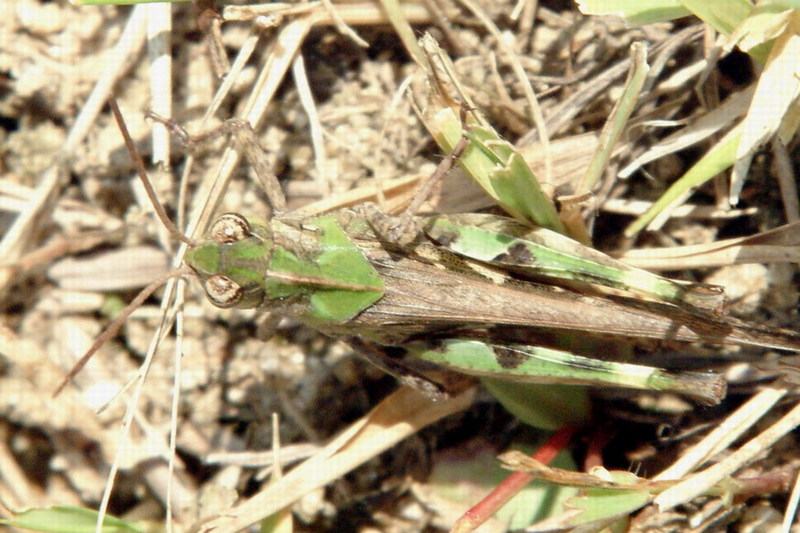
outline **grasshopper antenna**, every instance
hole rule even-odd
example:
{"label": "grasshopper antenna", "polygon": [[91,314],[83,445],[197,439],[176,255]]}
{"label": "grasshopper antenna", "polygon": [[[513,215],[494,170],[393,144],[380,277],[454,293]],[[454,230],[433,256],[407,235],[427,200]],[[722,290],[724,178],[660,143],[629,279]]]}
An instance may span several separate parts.
{"label": "grasshopper antenna", "polygon": [[[129,316],[151,295],[160,287],[170,279],[179,277],[192,273],[188,267],[184,266],[162,275],[141,290],[122,312],[98,337],[86,353],[79,359],[53,393],[53,397],[58,396],[65,387],[82,369],[93,355],[110,339],[116,335]],[[125,145],[134,164],[140,179],[159,219],[171,234],[180,241],[190,246],[197,245],[196,241],[190,238],[180,231],[169,218],[158,198],[148,177],[141,157],[136,149],[115,98],[110,97],[108,103],[122,135]]]}
{"label": "grasshopper antenna", "polygon": [[118,333],[122,326],[134,311],[143,304],[145,300],[170,279],[184,276],[191,273],[189,267],[184,266],[166,273],[160,276],[140,291],[134,299],[126,306],[118,317],[110,324],[102,332],[83,356],[78,360],[52,394],[53,398],[57,397],[66,386],[83,368],[92,356],[109,340]]}
{"label": "grasshopper antenna", "polygon": [[159,219],[171,234],[180,241],[190,246],[197,245],[196,241],[185,235],[182,231],[177,228],[167,215],[155,192],[146,172],[142,159],[135,147],[120,110],[114,97],[110,97],[108,103],[114,116],[124,140],[127,149],[133,161],[140,179]]}

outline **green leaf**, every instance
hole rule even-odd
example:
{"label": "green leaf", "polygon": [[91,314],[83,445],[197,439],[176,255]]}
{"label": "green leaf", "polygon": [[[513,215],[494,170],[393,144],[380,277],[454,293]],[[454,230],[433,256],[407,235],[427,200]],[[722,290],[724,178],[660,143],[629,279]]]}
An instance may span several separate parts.
{"label": "green leaf", "polygon": [[565,229],[550,198],[542,189],[538,181],[524,159],[514,146],[501,138],[491,127],[476,123],[471,124],[468,131],[462,131],[461,121],[450,108],[443,108],[434,115],[430,128],[441,148],[450,154],[463,136],[467,136],[469,143],[457,163],[507,212],[520,220],[531,221],[540,226],[549,228],[560,233],[565,233]]}
{"label": "green leaf", "polygon": [[753,9],[752,3],[747,0],[726,0],[723,2],[717,2],[705,0],[681,0],[681,4],[704,22],[712,26],[715,30],[724,35],[730,35],[734,30],[747,19]]}
{"label": "green leaf", "polygon": [[578,8],[586,15],[613,15],[621,17],[632,25],[641,25],[668,21],[690,15],[691,13],[680,0],[578,0]]}
{"label": "green leaf", "polygon": [[533,427],[548,430],[555,430],[566,425],[579,426],[587,422],[592,409],[587,387],[572,385],[548,385],[511,382],[500,378],[482,378],[481,381],[488,391],[513,415],[523,422]]}
{"label": "green leaf", "polygon": [[[0,520],[0,524],[4,524],[13,527],[51,533],[95,533],[98,517],[97,511],[78,507],[67,506],[55,506],[48,508],[37,508],[17,513],[12,520]],[[106,533],[142,533],[142,529],[110,515],[105,515],[101,532]]]}
{"label": "green leaf", "polygon": [[[476,449],[476,443],[469,443],[465,448],[442,452],[436,462],[429,478],[425,485],[436,495],[447,500],[461,504],[474,504],[481,500],[509,475],[509,471],[501,467],[497,460],[495,448],[484,446]],[[522,529],[537,521],[545,519],[560,511],[564,502],[577,494],[577,490],[571,487],[556,485],[541,481],[533,481],[526,486],[494,514],[494,518],[506,523],[511,530]],[[578,469],[569,452],[562,450],[550,464],[561,468],[571,470]],[[536,448],[529,439],[523,443],[515,442],[512,447],[524,453],[533,453]],[[434,510],[436,510],[436,500],[432,499]],[[531,431],[524,436],[530,437]]]}

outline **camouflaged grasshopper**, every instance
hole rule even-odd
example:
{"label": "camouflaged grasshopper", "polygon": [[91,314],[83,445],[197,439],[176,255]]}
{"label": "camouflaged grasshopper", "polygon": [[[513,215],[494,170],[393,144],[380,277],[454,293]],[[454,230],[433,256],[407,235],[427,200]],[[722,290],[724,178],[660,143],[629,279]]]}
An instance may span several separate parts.
{"label": "camouflaged grasshopper", "polygon": [[488,226],[493,240],[511,239],[516,245],[527,246],[526,233],[511,219],[490,215],[416,217],[405,241],[389,243],[361,211],[341,211],[305,220],[280,215],[269,221],[228,213],[216,219],[207,239],[187,253],[186,262],[199,277],[211,302],[220,307],[263,308],[293,316],[324,333],[345,340],[368,358],[404,382],[430,393],[439,389],[391,357],[383,346],[399,346],[413,355],[463,373],[533,383],[557,383],[607,385],[677,392],[711,404],[724,397],[725,382],[715,374],[686,372],[675,374],[652,368],[597,359],[534,345],[542,331],[557,330],[606,337],[752,345],[799,350],[800,338],[792,332],[761,327],[672,304],[594,296],[538,283],[534,256],[516,255],[509,249],[489,259],[474,259],[480,253],[470,246],[469,233]]}
{"label": "camouflaged grasshopper", "polygon": [[[486,214],[389,217],[371,204],[312,217],[280,212],[286,203],[274,174],[266,176],[267,192],[277,213],[269,220],[232,213],[220,215],[201,242],[192,242],[185,259],[186,269],[199,278],[211,303],[221,308],[252,308],[292,316],[326,334],[345,341],[365,357],[403,382],[437,398],[446,394],[445,389],[413,368],[413,356],[465,374],[529,383],[589,384],[675,392],[712,405],[725,396],[726,383],[721,376],[706,372],[674,372],[605,359],[607,353],[578,354],[558,348],[558,333],[597,337],[601,353],[606,339],[749,345],[800,351],[800,335],[793,332],[750,324],[720,315],[722,294],[716,287],[675,281],[631,267],[546,229],[533,228],[508,217]],[[232,132],[245,147],[258,147],[251,127],[240,122],[228,122],[225,131]],[[266,169],[260,149],[244,151],[255,168]],[[457,149],[436,171],[444,174],[459,154]],[[185,138],[187,134],[168,121],[159,118]],[[616,289],[616,294],[602,294],[601,287]]]}

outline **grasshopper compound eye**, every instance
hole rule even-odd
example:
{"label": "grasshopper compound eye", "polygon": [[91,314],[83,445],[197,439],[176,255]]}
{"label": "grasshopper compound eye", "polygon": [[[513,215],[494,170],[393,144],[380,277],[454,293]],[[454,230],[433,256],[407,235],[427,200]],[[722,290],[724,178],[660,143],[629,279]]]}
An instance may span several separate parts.
{"label": "grasshopper compound eye", "polygon": [[218,244],[227,244],[240,241],[250,236],[251,232],[250,225],[246,218],[236,213],[226,213],[217,218],[211,227],[210,232],[210,236],[213,241]]}
{"label": "grasshopper compound eye", "polygon": [[242,287],[236,282],[225,276],[217,274],[210,277],[206,280],[204,285],[207,296],[213,305],[222,308],[227,308],[235,306],[241,299],[243,292]]}

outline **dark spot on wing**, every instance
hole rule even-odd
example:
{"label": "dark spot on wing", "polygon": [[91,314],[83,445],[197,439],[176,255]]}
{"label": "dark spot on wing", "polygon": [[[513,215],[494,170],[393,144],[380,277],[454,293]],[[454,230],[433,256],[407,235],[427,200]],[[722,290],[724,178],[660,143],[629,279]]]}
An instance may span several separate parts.
{"label": "dark spot on wing", "polygon": [[437,339],[428,339],[427,341],[428,345],[427,349],[432,352],[447,353],[447,346],[441,339]]}
{"label": "dark spot on wing", "polygon": [[441,245],[446,247],[450,246],[454,242],[456,242],[459,238],[459,234],[455,232],[443,232],[434,239]]}
{"label": "dark spot on wing", "polygon": [[506,252],[497,255],[492,261],[495,262],[523,265],[531,265],[536,264],[536,260],[527,247],[523,244],[518,242],[509,247]]}
{"label": "dark spot on wing", "polygon": [[498,346],[493,346],[493,348],[497,362],[503,369],[514,369],[521,365],[527,358],[524,354],[517,350],[508,347]]}

